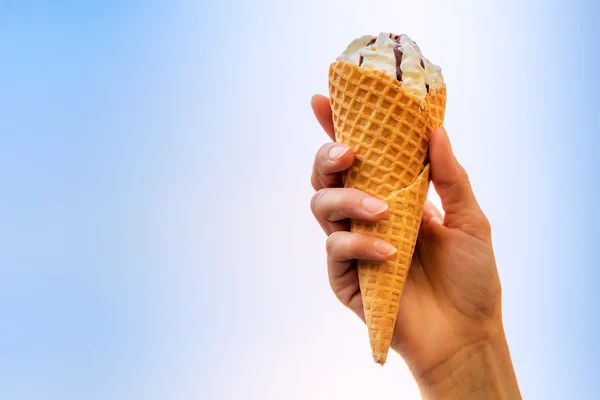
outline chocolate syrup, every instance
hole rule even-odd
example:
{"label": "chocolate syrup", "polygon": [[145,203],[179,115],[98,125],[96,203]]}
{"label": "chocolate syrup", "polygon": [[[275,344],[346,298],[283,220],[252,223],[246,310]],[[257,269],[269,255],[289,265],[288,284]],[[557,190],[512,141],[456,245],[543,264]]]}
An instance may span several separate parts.
{"label": "chocolate syrup", "polygon": [[[367,44],[366,47],[370,46],[374,44],[376,40],[376,38],[372,38]],[[361,56],[359,56],[359,64],[357,65],[361,66],[364,60],[364,58],[361,54]]]}
{"label": "chocolate syrup", "polygon": [[[389,33],[389,38],[395,41],[398,45],[393,47],[393,51],[395,56],[396,64],[396,76],[398,81],[402,82],[402,74],[401,65],[403,53],[400,46],[400,40],[402,35],[394,35],[391,33]],[[377,38],[373,38],[366,46],[366,47],[370,46],[374,44]],[[359,56],[359,66],[361,66],[364,60],[364,56]],[[421,58],[421,64],[425,69],[423,61]]]}
{"label": "chocolate syrup", "polygon": [[390,33],[390,38],[396,42],[398,44],[393,49],[396,61],[396,74],[397,80],[401,82],[402,80],[402,74],[401,65],[403,53],[400,46],[400,42],[402,35],[402,34],[398,35],[394,35]]}
{"label": "chocolate syrup", "polygon": [[[425,64],[423,58],[421,57],[420,63],[421,67],[425,70]],[[426,83],[426,92],[429,93],[429,84]],[[416,42],[415,43],[416,45]]]}
{"label": "chocolate syrup", "polygon": [[402,80],[402,74],[401,65],[402,57],[403,53],[399,46],[395,46],[393,49],[396,61],[396,72],[397,80],[401,82]]}

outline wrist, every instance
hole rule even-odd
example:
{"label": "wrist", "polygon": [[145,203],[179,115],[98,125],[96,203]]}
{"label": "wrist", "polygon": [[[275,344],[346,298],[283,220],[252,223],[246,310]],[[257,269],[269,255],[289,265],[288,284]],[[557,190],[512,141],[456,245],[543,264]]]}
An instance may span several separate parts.
{"label": "wrist", "polygon": [[465,346],[431,369],[415,376],[424,400],[442,399],[447,400],[491,399],[514,400],[522,399],[510,355],[509,347],[502,329],[500,334]]}

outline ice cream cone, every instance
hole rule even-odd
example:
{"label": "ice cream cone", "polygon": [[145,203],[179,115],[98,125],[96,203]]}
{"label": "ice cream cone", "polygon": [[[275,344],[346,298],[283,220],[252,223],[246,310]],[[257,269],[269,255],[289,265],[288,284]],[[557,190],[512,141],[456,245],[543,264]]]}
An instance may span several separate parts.
{"label": "ice cream cone", "polygon": [[350,231],[367,233],[389,242],[398,249],[393,259],[383,262],[357,261],[358,277],[374,361],[384,366],[391,343],[401,298],[413,255],[429,187],[428,145],[430,132],[443,124],[446,99],[445,86],[431,91],[422,99],[405,90],[402,82],[381,71],[365,68],[343,61],[338,61],[331,64],[329,71],[329,87],[336,140],[351,147],[355,154],[355,162],[344,175],[344,186],[356,188],[389,203],[389,217],[377,224],[352,219]]}

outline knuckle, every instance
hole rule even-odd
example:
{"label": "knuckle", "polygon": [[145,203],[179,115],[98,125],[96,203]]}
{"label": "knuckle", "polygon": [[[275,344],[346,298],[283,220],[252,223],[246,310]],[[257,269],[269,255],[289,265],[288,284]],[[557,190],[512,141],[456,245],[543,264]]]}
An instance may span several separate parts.
{"label": "knuckle", "polygon": [[354,294],[351,291],[347,290],[342,290],[338,288],[332,283],[330,283],[330,286],[334,293],[336,297],[341,303],[343,305],[347,307],[350,303]]}
{"label": "knuckle", "polygon": [[311,201],[311,209],[314,215],[318,216],[322,207],[323,198],[326,194],[328,190],[329,189],[323,188],[319,190],[312,196]]}
{"label": "knuckle", "polygon": [[464,181],[469,182],[470,182],[470,178],[468,173],[462,165],[460,167],[461,176]]}
{"label": "knuckle", "polygon": [[460,179],[461,180],[464,182],[470,183],[470,179],[469,175],[466,170],[463,166],[462,164],[458,164],[459,169],[459,173]]}
{"label": "knuckle", "polygon": [[328,160],[329,159],[328,155],[330,150],[333,145],[336,145],[333,143],[325,143],[317,152],[315,158],[315,165],[317,170],[321,171],[321,170],[323,166]]}
{"label": "knuckle", "polygon": [[338,246],[340,233],[338,232],[333,232],[333,233],[329,235],[325,242],[326,252],[329,254],[335,251]]}
{"label": "knuckle", "polygon": [[491,236],[492,228],[491,223],[488,217],[482,212],[481,215],[481,222],[482,226],[486,233],[490,234]]}
{"label": "knuckle", "polygon": [[320,184],[317,176],[315,172],[313,171],[310,178],[310,182],[313,189],[318,190],[320,189]]}
{"label": "knuckle", "polygon": [[491,235],[491,226],[490,222],[483,212],[479,210],[467,209],[458,216],[456,223],[461,229],[480,239],[487,241]]}

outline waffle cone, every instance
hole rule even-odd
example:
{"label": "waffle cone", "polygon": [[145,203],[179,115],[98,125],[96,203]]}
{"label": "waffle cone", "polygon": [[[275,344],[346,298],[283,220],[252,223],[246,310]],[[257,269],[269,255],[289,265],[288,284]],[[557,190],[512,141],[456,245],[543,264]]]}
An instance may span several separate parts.
{"label": "waffle cone", "polygon": [[355,162],[344,174],[344,186],[359,189],[389,204],[389,217],[377,224],[358,220],[351,220],[351,231],[365,233],[382,239],[394,245],[398,250],[393,259],[385,262],[357,261],[358,277],[368,331],[374,360],[381,365],[385,364],[392,338],[401,298],[413,255],[429,187],[430,166],[428,160],[429,135],[432,130],[442,125],[445,113],[446,89],[433,90],[422,100],[405,90],[402,83],[380,71],[366,69],[341,61],[331,64],[329,71],[329,87],[336,140],[351,147],[355,154]]}

